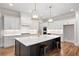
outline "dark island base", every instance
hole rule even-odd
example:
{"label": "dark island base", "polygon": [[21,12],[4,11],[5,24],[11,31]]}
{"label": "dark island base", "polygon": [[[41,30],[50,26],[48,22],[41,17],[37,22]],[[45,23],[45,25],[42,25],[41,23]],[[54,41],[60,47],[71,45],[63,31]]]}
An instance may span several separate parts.
{"label": "dark island base", "polygon": [[15,43],[15,55],[18,56],[42,56],[41,48],[41,44],[42,45],[44,44],[48,46],[48,50],[47,51],[51,49],[53,49],[57,48],[61,49],[61,39],[60,41],[61,38],[59,36],[58,38],[52,39],[48,41],[42,42],[34,45],[28,46],[23,45],[23,44],[16,40]]}

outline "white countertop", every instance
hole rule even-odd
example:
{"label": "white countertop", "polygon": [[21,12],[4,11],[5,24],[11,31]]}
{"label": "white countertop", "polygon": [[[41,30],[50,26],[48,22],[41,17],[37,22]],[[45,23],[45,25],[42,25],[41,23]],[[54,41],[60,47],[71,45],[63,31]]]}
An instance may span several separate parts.
{"label": "white countertop", "polygon": [[39,37],[37,36],[24,37],[17,38],[15,39],[22,43],[26,46],[28,46],[32,45],[46,41],[59,37],[61,36],[53,35],[44,35]]}
{"label": "white countertop", "polygon": [[10,36],[21,35],[21,34],[20,30],[4,30],[4,36]]}

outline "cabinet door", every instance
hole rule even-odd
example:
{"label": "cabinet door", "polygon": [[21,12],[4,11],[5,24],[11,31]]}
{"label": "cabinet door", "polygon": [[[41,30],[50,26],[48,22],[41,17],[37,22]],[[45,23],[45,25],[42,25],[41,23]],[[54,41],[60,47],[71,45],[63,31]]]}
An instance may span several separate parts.
{"label": "cabinet door", "polygon": [[28,47],[24,45],[21,43],[20,44],[19,51],[19,55],[22,56],[30,56],[30,47]]}
{"label": "cabinet door", "polygon": [[20,22],[19,17],[7,15],[4,15],[4,28],[5,30],[10,29],[19,29],[20,27]]}
{"label": "cabinet door", "polygon": [[15,41],[15,55],[18,56],[20,55],[20,44],[16,39]]}
{"label": "cabinet door", "polygon": [[31,46],[30,47],[30,55],[33,56],[40,56],[40,50],[41,52],[40,48],[40,44],[36,44]]}
{"label": "cabinet door", "polygon": [[16,39],[15,44],[15,55],[18,56],[30,56],[30,47],[27,47],[18,41]]}

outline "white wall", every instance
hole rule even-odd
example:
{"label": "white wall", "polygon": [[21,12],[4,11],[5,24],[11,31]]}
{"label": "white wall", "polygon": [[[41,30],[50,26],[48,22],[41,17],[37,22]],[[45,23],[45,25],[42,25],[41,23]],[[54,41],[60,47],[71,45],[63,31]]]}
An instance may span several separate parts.
{"label": "white wall", "polygon": [[79,11],[78,9],[75,13],[76,17],[75,29],[75,45],[78,46],[79,46]]}

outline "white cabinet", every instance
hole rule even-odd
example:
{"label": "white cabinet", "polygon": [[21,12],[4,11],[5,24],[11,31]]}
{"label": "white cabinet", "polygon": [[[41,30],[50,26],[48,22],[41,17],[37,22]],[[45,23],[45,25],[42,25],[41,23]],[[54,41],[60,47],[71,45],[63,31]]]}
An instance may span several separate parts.
{"label": "white cabinet", "polygon": [[7,16],[9,15],[4,15],[4,28],[5,30],[9,29],[12,30],[10,29],[14,30],[12,29],[16,30],[14,29],[19,29],[20,25],[19,27],[20,24],[19,19],[19,17],[9,16],[11,15]]}
{"label": "white cabinet", "polygon": [[21,15],[21,24],[24,25],[31,25],[32,23],[31,19],[29,18],[32,18],[26,15]]}
{"label": "white cabinet", "polygon": [[2,13],[4,14],[0,14],[0,34],[3,34],[1,35],[3,36],[0,35],[0,47],[9,47],[15,44],[15,39],[14,39],[17,35],[21,35],[20,30],[20,17],[18,12],[10,11],[11,10],[7,11],[9,10],[6,11],[2,10]]}
{"label": "white cabinet", "polygon": [[[38,27],[38,20],[32,20],[31,17],[26,14],[22,13],[21,14],[21,33],[30,33],[34,34],[37,33]],[[34,31],[34,32],[33,33],[33,31]]]}
{"label": "white cabinet", "polygon": [[21,34],[20,31],[20,20],[18,15],[18,17],[16,16],[4,15],[4,19],[3,17],[4,23],[4,42],[3,47],[9,47],[13,45],[15,45],[15,41],[14,36],[16,37],[16,35],[20,35]]}

